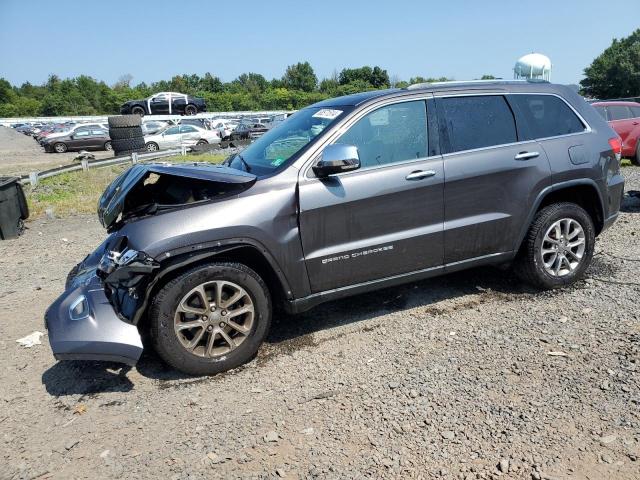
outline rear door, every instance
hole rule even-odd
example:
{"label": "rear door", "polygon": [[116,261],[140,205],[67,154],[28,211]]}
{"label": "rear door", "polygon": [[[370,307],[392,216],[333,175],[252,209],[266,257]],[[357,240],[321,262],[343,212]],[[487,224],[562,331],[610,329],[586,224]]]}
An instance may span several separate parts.
{"label": "rear door", "polygon": [[201,137],[201,135],[197,128],[191,125],[180,125],[180,131],[181,137],[180,144],[183,146],[191,146],[196,144]]}
{"label": "rear door", "polygon": [[90,147],[91,143],[91,127],[87,126],[83,126],[76,129],[73,134],[73,138],[69,141],[69,145],[68,145],[70,149],[82,149]]}
{"label": "rear door", "polygon": [[315,178],[309,171],[302,176],[299,184],[300,228],[306,263],[312,291],[319,292],[442,265],[443,177],[442,157],[431,149],[428,144],[426,103],[423,99],[390,104],[362,113],[334,143],[354,145],[358,148],[361,164],[361,169],[324,178]]}
{"label": "rear door", "polygon": [[451,264],[481,257],[514,251],[522,227],[539,192],[551,183],[549,163],[545,154],[536,141],[522,141],[522,135],[517,127],[514,113],[505,96],[500,94],[443,96],[436,99],[438,112],[445,174],[444,201],[445,205],[444,224],[444,263]]}

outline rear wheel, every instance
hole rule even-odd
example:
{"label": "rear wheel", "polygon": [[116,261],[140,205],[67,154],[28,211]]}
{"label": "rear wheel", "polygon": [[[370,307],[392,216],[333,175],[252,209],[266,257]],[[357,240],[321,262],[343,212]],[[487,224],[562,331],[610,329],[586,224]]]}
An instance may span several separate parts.
{"label": "rear wheel", "polygon": [[107,141],[104,145],[104,150],[107,151],[111,151],[113,149],[110,141]]}
{"label": "rear wheel", "polygon": [[192,116],[197,114],[198,112],[198,110],[196,106],[192,104],[189,104],[185,106],[185,115]]}
{"label": "rear wheel", "polygon": [[595,241],[595,229],[590,215],[581,207],[572,203],[564,202],[548,206],[538,212],[524,241],[516,263],[516,271],[523,280],[537,287],[544,289],[550,289],[569,285],[581,278],[591,262]]}
{"label": "rear wheel", "polygon": [[240,366],[253,358],[268,332],[271,320],[271,303],[269,291],[261,278],[252,270],[241,264],[220,262],[194,268],[166,284],[155,296],[150,311],[150,328],[154,346],[159,355],[174,368],[193,375],[212,375]]}
{"label": "rear wheel", "polygon": [[54,151],[57,153],[65,153],[68,149],[67,145],[63,143],[59,142],[54,145]]}
{"label": "rear wheel", "polygon": [[205,145],[209,143],[208,141],[204,139],[200,139],[196,144],[197,145]]}
{"label": "rear wheel", "polygon": [[154,142],[148,142],[146,145],[146,150],[150,152],[154,152],[159,150],[159,145]]}

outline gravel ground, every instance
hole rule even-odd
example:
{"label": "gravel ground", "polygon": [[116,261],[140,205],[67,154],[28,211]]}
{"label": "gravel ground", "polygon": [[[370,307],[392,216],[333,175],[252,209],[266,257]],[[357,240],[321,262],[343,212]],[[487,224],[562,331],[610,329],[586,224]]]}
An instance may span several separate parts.
{"label": "gravel ground", "polygon": [[[0,244],[0,361],[4,368],[0,370],[0,478],[159,478],[182,479],[227,478],[358,478],[367,477],[479,479],[640,479],[640,369],[639,266],[640,199],[627,198],[619,221],[597,241],[595,259],[585,281],[562,291],[539,293],[522,286],[507,273],[491,268],[474,270],[327,304],[298,317],[279,317],[257,359],[242,368],[211,378],[188,378],[168,369],[151,353],[145,354],[136,368],[89,362],[55,363],[46,342],[26,349],[14,341],[42,327],[43,310],[61,292],[67,271],[105,235],[93,216],[31,222],[24,237]],[[626,168],[627,189],[640,190],[640,168]]]}
{"label": "gravel ground", "polygon": [[[79,152],[68,152],[63,154],[51,153],[46,153],[42,147],[31,137],[18,132],[11,128],[0,126],[0,175],[23,175],[35,171],[41,171],[64,165],[72,164]],[[101,159],[113,157],[113,152],[99,151],[90,152],[97,158]]]}

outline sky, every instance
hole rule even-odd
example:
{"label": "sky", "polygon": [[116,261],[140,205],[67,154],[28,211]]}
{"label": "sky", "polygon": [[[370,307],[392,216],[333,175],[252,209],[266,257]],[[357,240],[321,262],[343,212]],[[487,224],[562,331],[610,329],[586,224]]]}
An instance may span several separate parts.
{"label": "sky", "polygon": [[553,66],[551,81],[559,83],[577,83],[583,76],[583,69],[616,38],[627,36],[640,26],[636,0],[539,0],[535,1],[453,0],[440,1],[280,0],[259,1],[153,0],[0,0],[0,75],[15,85],[28,81],[34,84],[43,83],[50,74],[69,77],[85,74],[113,85],[123,74],[132,74],[134,83],[170,79],[173,75],[210,72],[228,82],[245,72],[258,72],[268,79],[281,77],[287,65],[308,60],[320,79],[344,68],[376,64],[387,70],[390,76],[406,80],[413,76],[448,77],[463,80],[478,78],[485,74],[512,79],[514,62],[521,56],[535,51],[550,56]]}

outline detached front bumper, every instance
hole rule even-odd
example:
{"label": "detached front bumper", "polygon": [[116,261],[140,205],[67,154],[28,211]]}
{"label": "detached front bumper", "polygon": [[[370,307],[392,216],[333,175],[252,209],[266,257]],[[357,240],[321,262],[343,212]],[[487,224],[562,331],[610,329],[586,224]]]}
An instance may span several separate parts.
{"label": "detached front bumper", "polygon": [[143,348],[137,326],[126,323],[120,319],[107,299],[100,279],[93,273],[82,278],[76,278],[65,292],[50,306],[45,314],[45,326],[48,330],[49,342],[56,360],[90,360],[113,361],[134,365],[141,355]]}

